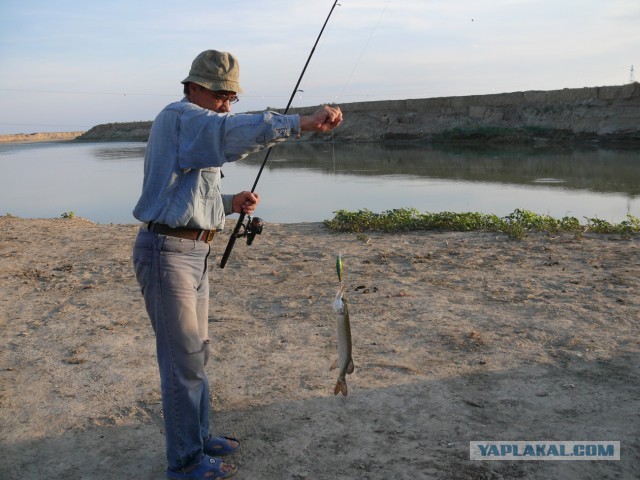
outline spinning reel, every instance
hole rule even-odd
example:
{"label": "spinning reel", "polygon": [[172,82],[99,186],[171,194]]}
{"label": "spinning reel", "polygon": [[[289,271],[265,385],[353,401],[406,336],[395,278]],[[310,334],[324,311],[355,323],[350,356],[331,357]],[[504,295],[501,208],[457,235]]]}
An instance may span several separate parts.
{"label": "spinning reel", "polygon": [[256,235],[261,234],[263,229],[264,223],[262,219],[258,217],[254,217],[248,216],[246,224],[244,223],[241,224],[241,230],[243,230],[236,233],[236,238],[247,237],[247,245],[251,245]]}

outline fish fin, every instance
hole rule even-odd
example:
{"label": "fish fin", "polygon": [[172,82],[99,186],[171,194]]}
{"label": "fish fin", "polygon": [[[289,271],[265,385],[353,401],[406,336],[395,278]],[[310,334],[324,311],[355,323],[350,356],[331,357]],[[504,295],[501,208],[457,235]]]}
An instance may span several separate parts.
{"label": "fish fin", "polygon": [[352,374],[354,371],[355,367],[352,359],[350,359],[348,364],[347,366],[346,373],[348,374]]}
{"label": "fish fin", "polygon": [[330,371],[337,368],[338,367],[338,363],[339,359],[337,357],[335,361],[334,361],[330,367]]}
{"label": "fish fin", "polygon": [[334,391],[334,395],[336,395],[341,392],[343,396],[347,396],[347,386],[346,381],[341,381],[343,380],[338,379]]}

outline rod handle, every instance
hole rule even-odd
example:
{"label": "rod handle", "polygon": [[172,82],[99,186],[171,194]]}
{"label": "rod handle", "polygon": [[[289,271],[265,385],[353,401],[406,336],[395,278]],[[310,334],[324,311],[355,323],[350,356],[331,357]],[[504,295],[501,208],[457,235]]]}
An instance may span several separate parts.
{"label": "rod handle", "polygon": [[227,262],[229,258],[235,244],[237,237],[238,232],[243,224],[245,216],[245,213],[241,213],[239,218],[233,231],[229,238],[225,251],[222,257],[219,265],[221,269],[225,268]]}

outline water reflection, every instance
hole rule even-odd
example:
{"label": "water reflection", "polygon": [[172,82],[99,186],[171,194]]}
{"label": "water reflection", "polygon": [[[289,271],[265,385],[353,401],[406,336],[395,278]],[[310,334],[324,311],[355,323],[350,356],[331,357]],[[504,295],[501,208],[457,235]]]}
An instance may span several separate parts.
{"label": "water reflection", "polygon": [[102,146],[93,148],[91,152],[92,155],[99,160],[104,160],[143,159],[145,154],[146,144],[106,144]]}
{"label": "water reflection", "polygon": [[[606,193],[622,193],[632,196],[640,195],[640,151],[572,150],[560,151],[548,148],[507,147],[487,149],[478,149],[455,147],[442,148],[407,146],[304,144],[285,144],[277,147],[267,165],[268,170],[293,169],[314,169],[322,172],[361,176],[390,175],[401,175],[449,180],[517,185],[531,185],[542,184],[546,186]],[[259,164],[263,159],[254,156],[250,161]]]}

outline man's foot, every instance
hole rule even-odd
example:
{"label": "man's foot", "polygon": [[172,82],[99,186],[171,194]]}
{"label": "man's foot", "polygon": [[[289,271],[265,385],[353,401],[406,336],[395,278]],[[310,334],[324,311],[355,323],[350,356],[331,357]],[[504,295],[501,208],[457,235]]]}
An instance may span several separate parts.
{"label": "man's foot", "polygon": [[205,454],[200,463],[192,467],[178,471],[166,470],[167,477],[171,479],[194,480],[211,480],[229,478],[237,472],[237,466],[233,464],[223,462],[221,459],[213,458]]}
{"label": "man's foot", "polygon": [[235,438],[224,436],[216,437],[210,436],[204,443],[203,450],[206,455],[214,456],[216,457],[228,455],[235,453],[240,447],[240,442]]}

